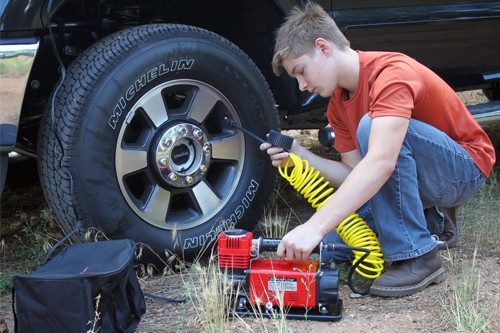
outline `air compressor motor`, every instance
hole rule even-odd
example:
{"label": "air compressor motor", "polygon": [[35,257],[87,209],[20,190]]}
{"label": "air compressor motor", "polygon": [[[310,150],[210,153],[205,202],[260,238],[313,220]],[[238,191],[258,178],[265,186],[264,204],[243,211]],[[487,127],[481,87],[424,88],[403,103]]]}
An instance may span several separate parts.
{"label": "air compressor motor", "polygon": [[218,256],[220,269],[227,272],[228,277],[237,288],[233,288],[235,294],[231,296],[230,315],[275,317],[280,314],[292,319],[299,319],[333,321],[341,319],[342,301],[339,297],[338,289],[339,285],[339,269],[333,264],[322,263],[321,256],[323,251],[333,250],[335,245],[318,245],[319,260],[294,260],[266,259],[259,256],[264,252],[276,251],[281,240],[277,239],[253,238],[253,234],[244,230],[238,229],[221,232],[218,239]]}

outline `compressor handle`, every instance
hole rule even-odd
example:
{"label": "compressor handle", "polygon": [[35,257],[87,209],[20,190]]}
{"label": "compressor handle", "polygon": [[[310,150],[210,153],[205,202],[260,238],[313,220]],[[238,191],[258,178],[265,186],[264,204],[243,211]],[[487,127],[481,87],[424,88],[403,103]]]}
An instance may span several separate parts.
{"label": "compressor handle", "polygon": [[276,239],[264,238],[261,237],[257,239],[258,243],[258,245],[259,253],[266,252],[276,252],[281,241],[280,239]]}
{"label": "compressor handle", "polygon": [[[257,248],[259,253],[266,252],[276,252],[281,241],[281,239],[264,238],[260,237],[260,238],[256,239],[256,244],[255,244]],[[320,243],[313,251],[312,253],[319,253],[319,249],[323,246],[323,243]],[[333,244],[331,244],[331,248],[333,251]]]}

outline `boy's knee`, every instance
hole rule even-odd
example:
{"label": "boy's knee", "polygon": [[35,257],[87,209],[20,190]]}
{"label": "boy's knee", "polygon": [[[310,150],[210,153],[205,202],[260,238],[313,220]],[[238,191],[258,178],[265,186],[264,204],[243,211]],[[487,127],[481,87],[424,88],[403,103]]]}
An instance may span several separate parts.
{"label": "boy's knee", "polygon": [[371,122],[371,118],[367,115],[369,114],[365,114],[359,122],[356,135],[359,147],[363,156],[366,155],[368,148],[368,144],[370,132]]}

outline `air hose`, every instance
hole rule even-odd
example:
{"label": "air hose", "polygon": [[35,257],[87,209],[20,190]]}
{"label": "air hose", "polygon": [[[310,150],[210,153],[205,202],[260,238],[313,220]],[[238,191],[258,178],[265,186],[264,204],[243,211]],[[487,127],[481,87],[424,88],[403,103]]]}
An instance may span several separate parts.
{"label": "air hose", "polygon": [[[370,279],[375,279],[382,273],[384,261],[383,257],[377,236],[362,218],[357,214],[351,214],[335,229],[347,246],[369,249],[370,253],[356,268],[356,272],[363,277]],[[278,169],[282,177],[286,179],[298,192],[305,197],[314,209],[319,210],[334,194],[334,190],[319,172],[309,165],[308,161],[302,159],[296,155],[290,152],[290,157],[283,167],[279,165]],[[366,254],[359,251],[353,250],[354,255],[353,266]],[[294,164],[294,169],[288,168],[291,160]]]}
{"label": "air hose", "polygon": [[[383,256],[378,239],[376,235],[362,218],[357,214],[353,213],[343,221],[339,225],[335,230],[339,235],[347,246],[366,249],[363,251],[353,249],[354,257],[352,264],[358,274],[368,279],[376,279],[382,272],[384,263]],[[290,157],[282,168],[281,164],[278,168],[280,174],[284,178],[318,211],[334,194],[334,190],[319,172],[309,165],[309,162],[290,152]],[[269,134],[267,142],[276,147],[280,147],[288,151],[291,147],[293,142],[293,138],[272,130]],[[254,134],[244,129],[232,120],[226,118],[227,123],[263,143],[266,142]],[[293,162],[293,168],[289,167],[291,162]],[[370,253],[367,255],[366,250]]]}

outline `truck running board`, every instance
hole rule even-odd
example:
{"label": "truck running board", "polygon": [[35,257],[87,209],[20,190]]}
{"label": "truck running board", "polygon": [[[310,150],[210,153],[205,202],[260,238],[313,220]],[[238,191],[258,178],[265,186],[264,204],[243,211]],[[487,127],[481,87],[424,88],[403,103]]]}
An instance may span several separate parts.
{"label": "truck running board", "polygon": [[[474,117],[478,122],[479,124],[483,125],[500,122],[500,100],[493,101],[481,104],[467,106],[468,109]],[[335,135],[331,127],[326,127],[324,128],[320,128],[318,134],[318,139],[323,146],[328,147],[332,147],[335,139]]]}
{"label": "truck running board", "polygon": [[493,123],[500,122],[500,100],[493,101],[481,104],[467,106],[467,107],[476,120],[482,125]]}

